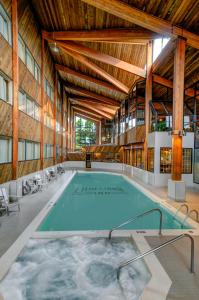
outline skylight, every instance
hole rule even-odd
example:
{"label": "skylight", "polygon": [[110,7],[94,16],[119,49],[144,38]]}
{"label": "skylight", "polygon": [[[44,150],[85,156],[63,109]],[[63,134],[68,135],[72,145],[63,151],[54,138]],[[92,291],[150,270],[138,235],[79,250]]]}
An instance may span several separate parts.
{"label": "skylight", "polygon": [[171,38],[157,38],[159,39],[155,39],[153,43],[153,62],[154,62],[161,52],[163,48],[164,48],[170,39]]}

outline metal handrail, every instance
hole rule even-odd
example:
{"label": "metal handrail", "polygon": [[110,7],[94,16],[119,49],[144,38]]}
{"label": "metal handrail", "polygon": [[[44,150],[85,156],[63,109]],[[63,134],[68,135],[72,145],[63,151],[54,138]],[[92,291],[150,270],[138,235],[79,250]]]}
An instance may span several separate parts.
{"label": "metal handrail", "polygon": [[133,222],[142,217],[151,213],[155,211],[158,211],[160,215],[160,220],[159,231],[159,235],[161,235],[162,231],[162,218],[163,220],[162,211],[158,208],[154,208],[156,209],[152,209],[145,212],[141,214],[136,216],[137,217],[132,218],[121,224],[113,228],[109,231],[109,241],[111,238],[113,230],[114,231],[119,228],[123,227],[123,226]]}
{"label": "metal handrail", "polygon": [[197,210],[194,209],[192,210],[186,214],[186,215],[183,221],[182,222],[182,228],[184,224],[189,217],[190,217],[191,213],[193,213],[193,211],[196,215],[196,221],[199,222],[199,214]]}
{"label": "metal handrail", "polygon": [[150,254],[155,252],[168,245],[173,243],[182,238],[187,237],[190,239],[191,243],[191,254],[190,271],[192,273],[194,273],[194,240],[192,236],[188,234],[184,233],[186,234],[182,234],[154,248],[131,259],[123,263],[118,267],[117,272],[117,278],[119,281],[120,273],[121,269],[135,261],[136,261]]}
{"label": "metal handrail", "polygon": [[189,210],[189,208],[187,204],[182,204],[176,211],[175,216],[174,214],[173,218],[176,218],[177,215],[183,207],[186,207],[186,216],[188,214]]}

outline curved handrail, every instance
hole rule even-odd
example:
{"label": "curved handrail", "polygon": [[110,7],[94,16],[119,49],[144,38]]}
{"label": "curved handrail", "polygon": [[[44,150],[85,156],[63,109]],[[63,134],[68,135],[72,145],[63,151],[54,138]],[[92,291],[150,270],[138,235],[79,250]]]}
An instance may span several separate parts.
{"label": "curved handrail", "polygon": [[145,212],[141,214],[136,216],[137,217],[132,218],[121,224],[113,228],[109,231],[109,241],[111,238],[113,230],[114,231],[119,228],[123,227],[123,226],[133,222],[142,217],[151,213],[155,211],[158,211],[160,215],[160,220],[159,231],[159,235],[161,235],[162,231],[162,218],[163,220],[162,211],[158,208],[154,208],[156,209],[152,209]]}
{"label": "curved handrail", "polygon": [[182,222],[182,228],[184,224],[189,217],[190,217],[191,213],[193,213],[193,211],[196,215],[196,221],[199,222],[199,214],[197,210],[195,209],[191,210],[189,213],[188,211],[188,215],[187,213],[183,221]]}
{"label": "curved handrail", "polygon": [[180,205],[180,206],[176,211],[175,215],[172,217],[175,219],[177,215],[183,207],[186,207],[186,215],[187,215],[189,211],[189,206],[187,204],[184,204]]}
{"label": "curved handrail", "polygon": [[192,236],[188,234],[184,233],[186,234],[182,234],[154,248],[131,259],[123,263],[118,267],[117,272],[117,278],[119,281],[120,273],[121,269],[135,261],[136,261],[152,253],[153,253],[166,246],[173,243],[182,238],[187,237],[190,239],[191,243],[191,254],[190,271],[192,273],[194,273],[194,240]]}

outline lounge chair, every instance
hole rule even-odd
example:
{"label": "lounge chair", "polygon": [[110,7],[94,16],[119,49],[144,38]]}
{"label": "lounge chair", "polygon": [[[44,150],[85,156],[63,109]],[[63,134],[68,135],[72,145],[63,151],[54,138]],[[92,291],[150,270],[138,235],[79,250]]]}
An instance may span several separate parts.
{"label": "lounge chair", "polygon": [[[18,211],[20,211],[20,207],[19,198],[21,198],[20,196],[12,195],[8,195],[6,189],[4,188],[0,188],[0,211],[6,211],[6,212],[8,216],[10,212],[14,212],[17,210],[12,210],[12,208],[17,207],[18,209]],[[14,198],[16,199],[12,202],[9,201],[10,197]]]}
{"label": "lounge chair", "polygon": [[65,171],[62,165],[61,164],[57,166],[57,172],[58,174],[62,174],[66,172]]}
{"label": "lounge chair", "polygon": [[38,190],[40,191],[44,190],[42,189],[47,186],[47,182],[44,177],[43,179],[41,175],[42,174],[36,174],[34,177],[34,179],[38,187]]}

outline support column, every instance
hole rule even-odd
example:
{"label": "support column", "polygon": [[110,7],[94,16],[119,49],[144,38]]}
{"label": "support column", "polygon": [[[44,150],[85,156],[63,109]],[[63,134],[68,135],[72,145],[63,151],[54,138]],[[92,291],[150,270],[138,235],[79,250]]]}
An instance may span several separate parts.
{"label": "support column", "polygon": [[103,144],[102,143],[102,132],[101,131],[102,125],[100,120],[98,125],[99,127],[99,145]]}
{"label": "support column", "polygon": [[150,129],[150,108],[149,103],[152,99],[152,65],[153,61],[152,57],[153,47],[152,41],[149,41],[148,45],[147,46],[147,55],[146,74],[146,82],[145,101],[145,133],[144,152],[144,169],[147,170],[148,160],[147,152],[148,150],[148,137]]}
{"label": "support column", "polygon": [[63,94],[61,91],[61,100],[62,104],[61,119],[62,132],[61,141],[61,162],[63,162],[63,150],[64,146],[63,148],[64,144],[63,141],[64,127],[63,129],[64,121],[64,103]]}
{"label": "support column", "polygon": [[42,35],[42,40],[41,57],[41,121],[40,119],[41,124],[41,128],[40,143],[40,150],[41,165],[40,167],[42,171],[44,167],[44,96],[45,98],[44,86],[45,82],[44,81],[44,71],[45,49],[45,41]]}
{"label": "support column", "polygon": [[12,113],[13,139],[13,145],[12,166],[12,178],[13,180],[17,179],[18,175],[18,124],[19,120],[18,103],[18,88],[19,80],[18,55],[18,23],[17,4],[17,0],[12,0],[12,41],[13,45],[12,52],[12,68],[13,90],[13,109]]}
{"label": "support column", "polygon": [[173,120],[172,143],[172,172],[171,179],[168,184],[168,193],[170,197],[179,200],[183,200],[185,197],[185,184],[182,180],[182,166],[183,162],[182,151],[182,142],[183,120],[184,94],[184,76],[185,56],[186,40],[179,37],[176,41],[176,45],[174,61],[174,69],[173,92]]}
{"label": "support column", "polygon": [[55,69],[54,80],[54,105],[53,114],[54,124],[53,141],[53,163],[55,166],[56,162],[56,124],[57,108],[57,72]]}

